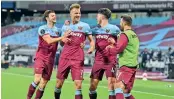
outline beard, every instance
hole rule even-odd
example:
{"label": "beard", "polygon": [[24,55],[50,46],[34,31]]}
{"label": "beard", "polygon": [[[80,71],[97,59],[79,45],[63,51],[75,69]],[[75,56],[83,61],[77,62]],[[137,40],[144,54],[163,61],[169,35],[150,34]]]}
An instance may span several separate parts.
{"label": "beard", "polygon": [[56,22],[56,20],[52,20],[52,23],[55,24]]}
{"label": "beard", "polygon": [[101,20],[97,20],[97,24],[99,24],[100,25],[102,21]]}
{"label": "beard", "polygon": [[54,20],[53,24],[57,24],[56,23]]}
{"label": "beard", "polygon": [[121,26],[120,29],[122,31],[124,31],[124,27]]}
{"label": "beard", "polygon": [[77,23],[80,21],[80,18],[74,18],[74,22]]}

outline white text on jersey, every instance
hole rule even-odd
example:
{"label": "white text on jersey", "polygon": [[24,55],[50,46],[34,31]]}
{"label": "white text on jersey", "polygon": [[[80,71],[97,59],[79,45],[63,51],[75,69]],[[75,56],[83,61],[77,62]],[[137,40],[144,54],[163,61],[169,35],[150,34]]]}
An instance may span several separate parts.
{"label": "white text on jersey", "polygon": [[70,35],[75,36],[81,37],[83,35],[81,33],[77,33],[71,32]]}
{"label": "white text on jersey", "polygon": [[96,38],[107,39],[110,37],[107,35],[97,35]]}

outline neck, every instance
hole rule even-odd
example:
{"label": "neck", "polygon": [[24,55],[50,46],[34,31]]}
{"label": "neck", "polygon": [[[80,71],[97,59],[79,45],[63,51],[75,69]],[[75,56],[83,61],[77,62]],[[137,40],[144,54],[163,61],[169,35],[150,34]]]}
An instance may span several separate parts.
{"label": "neck", "polygon": [[108,23],[108,20],[102,20],[101,24],[100,25],[101,27],[105,27]]}
{"label": "neck", "polygon": [[47,26],[50,28],[52,28],[54,25],[54,23],[52,22],[47,22]]}
{"label": "neck", "polygon": [[72,24],[77,24],[79,22],[71,19]]}
{"label": "neck", "polygon": [[132,29],[132,27],[130,26],[126,26],[128,25],[124,26],[124,31],[127,30]]}

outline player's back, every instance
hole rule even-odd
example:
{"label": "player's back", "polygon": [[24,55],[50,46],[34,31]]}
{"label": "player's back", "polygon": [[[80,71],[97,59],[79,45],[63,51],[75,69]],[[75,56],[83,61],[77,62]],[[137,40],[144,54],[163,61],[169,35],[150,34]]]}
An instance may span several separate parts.
{"label": "player's back", "polygon": [[42,36],[47,35],[49,35],[54,38],[58,37],[61,31],[56,27],[54,26],[53,28],[49,28],[47,25],[43,25],[39,27],[38,31],[39,37],[38,36],[39,40],[38,47],[35,58],[38,58],[48,62],[53,62],[54,60],[55,54],[57,50],[58,43],[56,42],[57,43],[48,44],[42,37]]}
{"label": "player's back", "polygon": [[96,45],[95,43],[96,47],[95,60],[96,61],[101,61],[105,63],[115,62],[116,57],[115,55],[111,55],[107,54],[110,53],[105,49],[107,45],[108,46],[110,43],[108,42],[108,38],[114,38],[116,42],[117,40],[117,35],[120,31],[118,27],[114,25],[110,24],[108,24],[108,25],[102,28],[103,27],[97,27],[92,30],[95,36],[96,40]]}
{"label": "player's back", "polygon": [[61,55],[61,58],[71,59],[80,60],[84,60],[84,54],[83,47],[82,49],[80,45],[82,42],[83,44],[86,39],[86,36],[89,34],[91,34],[89,25],[86,23],[79,21],[81,22],[79,22],[76,24],[70,24],[69,26],[65,26],[65,24],[62,28],[62,32],[63,34],[66,30],[71,29],[72,32],[71,32],[69,37],[67,37],[71,39],[71,41],[65,44],[64,45]]}

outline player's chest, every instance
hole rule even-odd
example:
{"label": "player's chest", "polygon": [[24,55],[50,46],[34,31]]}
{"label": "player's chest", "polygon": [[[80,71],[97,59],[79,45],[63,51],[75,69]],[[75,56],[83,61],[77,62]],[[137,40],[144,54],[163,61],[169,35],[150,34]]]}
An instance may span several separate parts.
{"label": "player's chest", "polygon": [[82,25],[71,25],[66,27],[68,28],[66,30],[70,29],[72,32],[76,32],[85,33],[85,27]]}
{"label": "player's chest", "polygon": [[84,37],[85,37],[85,30],[83,26],[74,25],[76,26],[72,25],[74,26],[69,26],[69,29],[73,32],[70,33],[70,37],[74,37],[72,38],[76,37],[74,38],[79,37],[81,37],[79,38]]}
{"label": "player's chest", "polygon": [[112,33],[111,29],[109,28],[95,28],[94,30],[93,28],[93,33],[96,34],[102,34],[105,35],[103,34],[111,35]]}
{"label": "player's chest", "polygon": [[47,34],[48,32],[50,36],[59,36],[60,33],[58,33],[60,32],[55,29],[47,29],[46,32],[47,30]]}
{"label": "player's chest", "polygon": [[111,30],[112,29],[106,28],[102,29],[104,28],[97,28],[99,29],[95,29],[93,32],[95,35],[96,40],[107,40],[108,38],[113,36]]}

